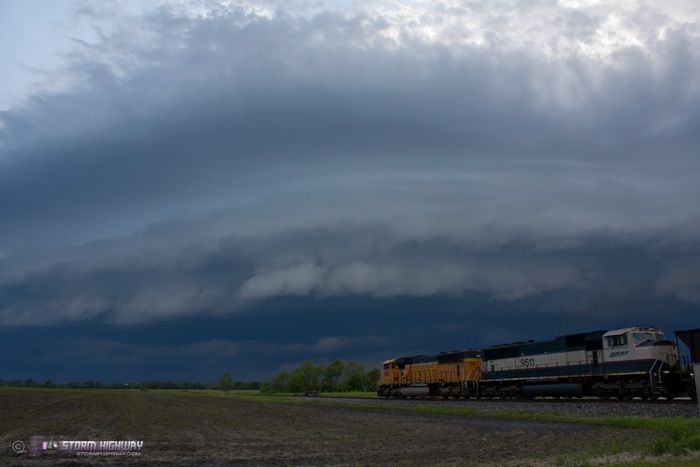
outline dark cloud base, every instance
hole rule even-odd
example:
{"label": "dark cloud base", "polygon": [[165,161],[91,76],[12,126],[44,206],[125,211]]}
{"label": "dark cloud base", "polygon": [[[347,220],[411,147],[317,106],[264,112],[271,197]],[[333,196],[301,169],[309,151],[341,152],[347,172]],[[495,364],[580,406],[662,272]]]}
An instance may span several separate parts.
{"label": "dark cloud base", "polygon": [[[277,371],[295,366],[309,358],[319,363],[328,363],[338,359],[358,361],[369,367],[379,366],[384,359],[400,356],[486,346],[530,339],[542,340],[563,334],[644,324],[660,325],[669,334],[674,330],[700,327],[698,319],[699,307],[671,299],[644,300],[596,304],[595,299],[552,292],[533,300],[523,300],[515,304],[494,302],[485,297],[441,299],[399,298],[381,300],[362,298],[312,300],[306,299],[277,299],[243,312],[225,316],[200,315],[163,321],[149,325],[115,326],[98,319],[63,326],[21,327],[0,331],[0,350],[5,356],[1,378],[47,380],[58,382],[83,381],[121,382],[159,380],[215,382],[223,371],[231,371],[235,379],[264,381]],[[580,300],[581,309],[571,309],[575,300]]]}

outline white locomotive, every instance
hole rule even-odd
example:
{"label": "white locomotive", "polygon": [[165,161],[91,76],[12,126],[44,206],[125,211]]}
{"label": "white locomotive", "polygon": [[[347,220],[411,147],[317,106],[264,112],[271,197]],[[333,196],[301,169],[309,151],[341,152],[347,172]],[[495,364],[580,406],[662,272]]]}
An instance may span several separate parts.
{"label": "white locomotive", "polygon": [[643,326],[606,331],[595,331],[558,337],[552,340],[539,342],[529,341],[489,347],[481,351],[482,366],[479,395],[483,397],[535,397],[539,396],[572,397],[597,396],[606,399],[612,397],[627,399],[638,397],[645,399],[654,399],[662,396],[668,398],[683,396],[697,397],[691,372],[680,369],[678,348],[675,342],[668,340],[659,328]]}

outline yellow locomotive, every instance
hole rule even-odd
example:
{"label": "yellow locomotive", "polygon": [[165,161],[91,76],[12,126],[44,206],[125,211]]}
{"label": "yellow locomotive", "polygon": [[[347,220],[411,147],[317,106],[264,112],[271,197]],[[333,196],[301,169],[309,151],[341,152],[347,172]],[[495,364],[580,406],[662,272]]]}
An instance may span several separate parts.
{"label": "yellow locomotive", "polygon": [[468,349],[441,353],[437,355],[419,355],[388,360],[383,363],[378,391],[378,396],[391,397],[415,397],[438,396],[445,398],[452,397],[457,398],[461,397],[468,398],[479,394],[478,384],[481,374],[481,359],[479,350]]}

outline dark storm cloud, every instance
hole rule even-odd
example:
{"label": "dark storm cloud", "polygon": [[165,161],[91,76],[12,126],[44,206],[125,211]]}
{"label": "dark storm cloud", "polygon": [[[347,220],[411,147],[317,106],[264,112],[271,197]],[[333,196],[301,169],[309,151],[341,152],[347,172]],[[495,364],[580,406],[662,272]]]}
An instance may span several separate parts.
{"label": "dark storm cloud", "polygon": [[[241,2],[200,11],[163,6],[141,17],[127,17],[82,3],[79,15],[101,25],[92,40],[79,40],[56,75],[64,90],[39,93],[0,115],[0,323],[5,327],[99,324],[111,329],[92,343],[118,355],[186,355],[197,345],[219,354],[282,352],[336,359],[341,351],[372,359],[357,343],[386,351],[404,351],[396,334],[360,331],[350,319],[344,332],[318,316],[289,343],[251,326],[249,336],[200,335],[198,339],[139,346],[119,332],[207,317],[210,333],[221,319],[235,328],[247,315],[275,321],[285,314],[280,299],[305,323],[309,308],[371,319],[360,307],[398,319],[403,311],[415,320],[435,319],[436,333],[466,335],[454,317],[479,316],[484,333],[469,336],[480,345],[491,339],[523,339],[489,315],[506,316],[523,326],[527,316],[557,317],[580,326],[586,315],[604,327],[640,310],[671,304],[683,318],[700,303],[698,145],[700,118],[700,63],[697,24],[663,9],[635,11],[603,3],[593,7],[530,1],[504,10],[501,2],[438,2],[369,6],[361,12],[274,2]],[[391,300],[406,300],[392,309]]]}
{"label": "dark storm cloud", "polygon": [[[311,215],[289,230],[235,236],[214,234],[242,221],[251,228],[255,217],[274,208],[298,213],[301,206],[287,202],[243,212],[225,212],[187,225],[180,222],[163,223],[137,235],[91,244],[62,252],[62,259],[45,266],[16,271],[4,277],[0,295],[6,305],[0,314],[4,325],[45,325],[72,322],[101,317],[113,324],[151,323],[180,316],[240,312],[271,299],[286,297],[322,299],[361,296],[383,299],[394,297],[467,297],[474,293],[509,302],[541,296],[553,291],[597,290],[621,282],[634,289],[632,296],[656,297],[667,295],[697,303],[696,276],[679,274],[690,267],[687,250],[695,251],[698,244],[682,240],[681,228],[674,239],[664,232],[641,227],[637,231],[614,225],[606,212],[601,213],[600,225],[591,224],[589,231],[562,231],[562,221],[549,219],[546,212],[529,223],[515,212],[505,218],[478,219],[474,217],[432,229],[433,203],[417,209],[409,215],[399,213],[389,227],[376,220],[369,224],[366,219],[387,211],[384,205],[374,207],[378,212],[364,213],[362,225],[354,225],[353,210],[334,214],[346,224],[338,227],[313,227],[320,222]],[[533,213],[521,198],[512,209]],[[312,198],[296,201],[313,210],[316,206]],[[581,308],[585,304],[571,302],[568,307]],[[318,213],[326,223],[329,212]],[[463,207],[457,213],[470,214]]]}

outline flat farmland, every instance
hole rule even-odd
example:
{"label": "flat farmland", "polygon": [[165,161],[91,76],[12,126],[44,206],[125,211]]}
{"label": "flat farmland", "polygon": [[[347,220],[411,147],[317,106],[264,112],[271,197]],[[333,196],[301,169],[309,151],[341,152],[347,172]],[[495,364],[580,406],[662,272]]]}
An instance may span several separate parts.
{"label": "flat farmland", "polygon": [[[24,466],[67,465],[210,465],[519,465],[590,465],[597,462],[609,465],[636,458],[640,447],[659,435],[653,431],[593,424],[532,419],[519,420],[492,416],[487,411],[455,414],[427,410],[408,410],[405,406],[379,401],[293,397],[270,397],[170,391],[128,391],[12,388],[0,388],[0,464]],[[70,451],[44,451],[37,457],[13,453],[12,444],[18,440],[28,443],[30,435],[56,440],[107,441],[144,441],[140,456],[103,455],[87,457]]]}

